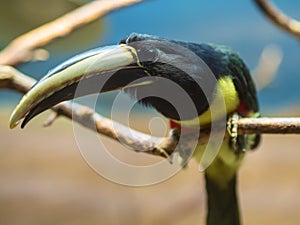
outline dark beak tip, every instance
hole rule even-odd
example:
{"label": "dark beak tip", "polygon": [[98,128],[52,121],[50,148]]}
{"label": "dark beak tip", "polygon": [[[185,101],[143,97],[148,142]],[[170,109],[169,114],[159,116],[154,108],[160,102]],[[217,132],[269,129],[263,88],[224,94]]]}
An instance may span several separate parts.
{"label": "dark beak tip", "polygon": [[25,127],[28,123],[34,116],[34,115],[30,113],[26,115],[22,122],[20,127],[22,128],[20,129],[24,129]]}
{"label": "dark beak tip", "polygon": [[26,124],[27,123],[22,122],[21,127],[20,125],[21,129],[24,129]]}

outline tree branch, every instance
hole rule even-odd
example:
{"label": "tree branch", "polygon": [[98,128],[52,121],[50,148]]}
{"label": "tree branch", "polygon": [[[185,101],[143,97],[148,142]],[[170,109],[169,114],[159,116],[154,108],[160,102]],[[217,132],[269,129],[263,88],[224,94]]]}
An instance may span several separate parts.
{"label": "tree branch", "polygon": [[140,2],[141,0],[97,0],[91,2],[76,9],[68,13],[57,19],[35,29],[25,34],[20,36],[11,42],[0,54],[0,64],[5,65],[16,65],[20,63],[34,59],[34,56],[37,49],[53,41],[54,39],[65,36],[72,32],[74,30],[80,27],[90,23],[96,20],[110,12],[114,10]]}
{"label": "tree branch", "polygon": [[[95,112],[91,109],[85,106],[69,102],[64,102],[57,105],[52,108],[56,116],[51,116],[51,120],[47,121],[46,125],[50,125],[60,115],[64,116],[77,122],[83,126],[94,131],[127,145],[132,147],[134,151],[139,151],[168,158],[175,149],[178,141],[178,134],[172,131],[168,137],[154,137],[144,133],[134,130],[115,121],[106,118]],[[20,93],[25,94],[36,81],[28,76],[9,66],[0,66],[0,89],[6,88]]]}
{"label": "tree branch", "polygon": [[275,24],[282,29],[289,33],[298,38],[300,38],[300,23],[299,21],[288,16],[278,9],[272,4],[267,0],[254,0],[256,4],[263,13]]}
{"label": "tree branch", "polygon": [[300,118],[295,117],[297,118],[240,118],[238,122],[238,133],[241,134],[261,133],[276,134],[300,134]]}
{"label": "tree branch", "polygon": [[[173,129],[167,137],[154,137],[149,135],[132,129],[117,122],[104,117],[95,112],[91,109],[87,107],[69,102],[65,102],[57,105],[51,109],[56,113],[51,116],[45,125],[50,125],[60,114],[75,121],[85,127],[93,131],[111,138],[126,145],[131,146],[134,151],[138,151],[160,156],[167,158],[173,153],[178,144],[179,134],[180,133]],[[300,118],[240,118],[238,121],[238,134],[265,133],[276,133],[280,134],[295,133],[300,134]],[[35,82],[35,80],[23,74],[12,67],[8,66],[0,66],[0,88],[6,88],[25,94]],[[202,129],[199,139],[199,143],[206,143],[210,134],[210,127]],[[189,136],[185,136],[185,140],[189,141]],[[192,134],[190,138],[194,138]]]}

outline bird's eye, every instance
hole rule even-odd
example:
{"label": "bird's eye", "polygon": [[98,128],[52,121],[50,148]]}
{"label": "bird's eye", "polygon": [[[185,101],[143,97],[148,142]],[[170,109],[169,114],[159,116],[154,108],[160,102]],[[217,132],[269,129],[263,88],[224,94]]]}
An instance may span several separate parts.
{"label": "bird's eye", "polygon": [[158,59],[158,51],[155,49],[138,49],[137,51],[139,58],[140,62],[156,62]]}

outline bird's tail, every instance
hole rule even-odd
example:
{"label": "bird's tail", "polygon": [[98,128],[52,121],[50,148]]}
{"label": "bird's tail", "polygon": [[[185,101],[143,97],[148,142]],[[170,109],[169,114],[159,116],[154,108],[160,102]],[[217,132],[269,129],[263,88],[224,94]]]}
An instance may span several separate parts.
{"label": "bird's tail", "polygon": [[221,187],[212,179],[206,174],[205,175],[207,195],[207,211],[208,209],[207,218],[207,225],[240,225],[239,211],[237,195],[236,190],[236,174],[232,177],[225,187]]}

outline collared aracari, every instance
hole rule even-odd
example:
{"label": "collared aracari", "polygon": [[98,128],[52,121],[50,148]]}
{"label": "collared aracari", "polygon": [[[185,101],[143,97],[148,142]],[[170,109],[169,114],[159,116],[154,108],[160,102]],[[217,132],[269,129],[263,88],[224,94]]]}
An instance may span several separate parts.
{"label": "collared aracari", "polygon": [[[257,117],[259,113],[255,87],[247,68],[237,53],[227,47],[211,44],[198,44],[169,40],[149,35],[133,33],[124,39],[118,45],[95,49],[85,52],[66,61],[49,72],[46,76],[36,83],[22,99],[12,114],[10,120],[10,128],[15,127],[21,119],[25,118],[22,123],[22,128],[35,116],[60,102],[78,97],[74,94],[80,82],[88,81],[92,84],[79,96],[122,89],[127,93],[135,98],[148,92],[152,94],[139,100],[142,104],[153,107],[161,114],[169,119],[172,128],[179,127],[185,127],[192,128],[201,125],[211,124],[210,104],[214,104],[217,98],[224,98],[226,109],[217,116],[227,118],[235,113],[242,117]],[[236,173],[243,159],[244,152],[237,154],[236,149],[253,149],[259,144],[260,135],[250,135],[246,136],[237,136],[235,142],[228,138],[224,140],[220,151],[205,173],[208,206],[207,225],[236,225],[240,224],[236,187]],[[153,95],[153,90],[159,92],[162,86],[158,83],[162,81],[156,78],[164,78],[173,81],[186,92],[195,106],[197,115],[190,113],[188,109],[184,112],[178,113],[175,107],[166,100]],[[214,76],[214,80],[210,78],[202,64],[196,64],[193,54],[204,61]],[[194,154],[195,158],[200,158],[201,154],[199,145]],[[146,79],[139,81],[140,77]],[[167,88],[163,91],[171,91]],[[102,88],[99,90],[100,83]]]}

